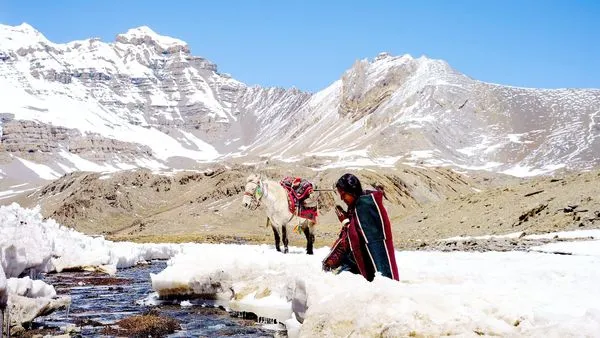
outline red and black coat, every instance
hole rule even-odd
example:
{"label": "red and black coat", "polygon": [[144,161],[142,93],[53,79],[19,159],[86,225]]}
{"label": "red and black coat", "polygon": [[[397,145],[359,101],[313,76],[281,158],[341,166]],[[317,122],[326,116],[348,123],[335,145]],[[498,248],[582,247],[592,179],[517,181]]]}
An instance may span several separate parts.
{"label": "red and black coat", "polygon": [[326,268],[335,269],[341,266],[346,255],[351,255],[359,271],[367,280],[372,281],[377,271],[384,276],[395,280],[399,280],[395,256],[391,226],[387,212],[383,205],[383,193],[379,191],[370,191],[358,198],[355,207],[349,211],[349,221],[342,228],[339,236],[323,263]]}

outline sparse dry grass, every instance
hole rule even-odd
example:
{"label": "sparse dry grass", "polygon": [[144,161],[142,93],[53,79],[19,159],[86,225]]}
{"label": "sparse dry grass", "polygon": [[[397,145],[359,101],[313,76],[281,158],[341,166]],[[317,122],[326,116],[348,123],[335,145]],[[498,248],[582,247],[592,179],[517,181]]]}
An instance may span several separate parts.
{"label": "sparse dry grass", "polygon": [[117,322],[118,327],[117,329],[108,327],[103,330],[102,334],[117,335],[124,335],[130,337],[161,337],[174,332],[177,330],[181,329],[179,322],[172,318],[154,315],[141,315],[139,316],[134,316],[123,319]]}

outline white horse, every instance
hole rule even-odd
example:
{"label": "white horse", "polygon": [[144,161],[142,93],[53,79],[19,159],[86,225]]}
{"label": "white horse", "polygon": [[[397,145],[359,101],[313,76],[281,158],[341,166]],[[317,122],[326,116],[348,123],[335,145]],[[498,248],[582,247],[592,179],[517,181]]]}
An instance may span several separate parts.
{"label": "white horse", "polygon": [[[270,224],[273,230],[276,250],[281,252],[280,243],[280,238],[282,239],[284,246],[284,253],[288,253],[288,239],[287,235],[288,231],[288,225],[299,225],[305,234],[307,241],[307,245],[306,250],[307,254],[313,254],[313,246],[315,238],[314,233],[315,222],[307,219],[298,217],[289,211],[288,202],[288,196],[286,191],[279,182],[265,179],[255,174],[251,174],[247,179],[242,203],[244,207],[253,210],[257,209],[261,205],[265,205],[267,214],[267,226]],[[279,231],[281,227],[281,238]]]}

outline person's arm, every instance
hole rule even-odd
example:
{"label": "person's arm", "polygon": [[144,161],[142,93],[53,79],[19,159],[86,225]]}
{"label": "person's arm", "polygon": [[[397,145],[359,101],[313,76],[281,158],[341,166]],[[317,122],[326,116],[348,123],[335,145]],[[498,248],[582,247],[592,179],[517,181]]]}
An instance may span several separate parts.
{"label": "person's arm", "polygon": [[334,243],[330,252],[323,262],[323,270],[328,271],[336,268],[340,266],[342,259],[345,254],[349,249],[349,246],[347,234],[349,220],[346,213],[340,206],[336,206],[335,211],[338,218],[343,224],[339,234],[338,238],[335,243]]}
{"label": "person's arm", "polygon": [[348,237],[347,234],[347,224],[344,224],[341,229],[339,236],[335,243],[334,243],[330,252],[323,261],[322,266],[323,270],[328,271],[338,268],[342,263],[342,259],[346,253],[349,249]]}

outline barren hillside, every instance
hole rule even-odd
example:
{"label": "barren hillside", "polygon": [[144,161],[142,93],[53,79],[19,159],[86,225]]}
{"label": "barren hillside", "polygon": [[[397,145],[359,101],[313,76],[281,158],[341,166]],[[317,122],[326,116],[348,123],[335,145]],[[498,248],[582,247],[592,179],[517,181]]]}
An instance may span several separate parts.
{"label": "barren hillside", "polygon": [[[53,218],[63,224],[91,234],[103,234],[115,239],[126,239],[156,241],[183,241],[272,242],[272,232],[264,227],[266,218],[263,209],[252,211],[242,208],[241,201],[246,178],[251,172],[260,172],[268,177],[278,180],[287,175],[295,175],[305,177],[314,182],[320,190],[331,189],[336,179],[348,170],[332,169],[318,172],[280,163],[257,169],[253,166],[233,165],[229,166],[221,165],[209,168],[165,174],[154,174],[147,170],[126,171],[113,174],[87,173],[75,173],[66,175],[26,197],[19,198],[18,202],[25,206],[41,205],[44,216]],[[428,205],[435,205],[447,199],[486,189],[495,180],[469,177],[445,168],[427,168],[398,167],[386,169],[349,170],[360,177],[366,188],[376,185],[383,187],[387,197],[386,204],[393,220],[396,224],[405,216],[420,210]],[[340,202],[332,192],[324,191],[320,193],[320,214],[316,244],[329,244],[335,238],[339,226],[331,210],[332,205]],[[403,226],[395,226],[399,239],[405,238]],[[303,236],[298,235],[291,238],[292,243],[302,245]]]}
{"label": "barren hillside", "polygon": [[[272,243],[272,232],[265,228],[265,210],[248,211],[240,205],[246,177],[254,171],[275,179],[294,174],[310,179],[321,189],[330,189],[337,178],[347,170],[333,169],[317,172],[283,163],[275,163],[267,167],[235,165],[221,165],[210,168],[159,175],[146,170],[135,170],[112,174],[86,173],[68,174],[27,197],[20,198],[19,202],[26,206],[41,205],[45,216],[90,234],[102,234],[118,240],[155,241],[261,242]],[[584,229],[597,228],[600,224],[600,197],[598,186],[600,171],[561,174],[530,179],[517,179],[505,176],[490,176],[486,173],[465,175],[443,168],[396,167],[387,169],[375,168],[350,171],[356,173],[367,186],[379,185],[385,189],[387,198],[385,202],[393,222],[396,244],[403,248],[428,248],[440,246],[435,242],[443,238],[465,235],[503,234],[517,232],[536,233],[572,229]],[[317,234],[317,245],[329,245],[337,235],[339,225],[331,210],[332,204],[341,202],[332,192],[323,191],[320,197],[320,216]],[[304,237],[293,233],[291,240],[293,245],[303,245]]]}

